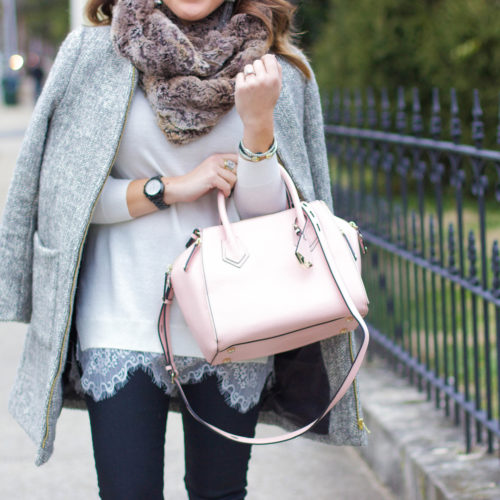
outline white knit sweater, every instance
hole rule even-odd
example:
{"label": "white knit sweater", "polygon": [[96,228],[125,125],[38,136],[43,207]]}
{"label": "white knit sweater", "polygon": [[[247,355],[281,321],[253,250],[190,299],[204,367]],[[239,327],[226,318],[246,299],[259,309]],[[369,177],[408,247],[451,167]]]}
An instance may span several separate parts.
{"label": "white knit sweater", "polygon": [[[131,180],[159,175],[168,177],[184,175],[213,153],[235,153],[243,131],[243,125],[235,109],[231,110],[210,133],[187,145],[177,146],[168,142],[156,123],[154,114],[143,92],[136,89],[115,164],[99,198],[87,238],[78,285],[76,323],[81,349],[108,348],[155,352],[162,352],[157,332],[157,322],[160,309],[165,271],[183,249],[193,229],[217,225],[216,192],[211,192],[192,203],[177,203],[164,210],[134,219],[129,214],[126,199],[126,190]],[[273,158],[257,163],[251,163],[240,158],[238,164],[238,179],[233,194],[227,205],[229,218],[233,221],[243,218],[282,210],[286,204],[285,189],[280,177],[277,159]],[[179,355],[203,357],[174,301],[171,316],[171,326],[174,354]]]}

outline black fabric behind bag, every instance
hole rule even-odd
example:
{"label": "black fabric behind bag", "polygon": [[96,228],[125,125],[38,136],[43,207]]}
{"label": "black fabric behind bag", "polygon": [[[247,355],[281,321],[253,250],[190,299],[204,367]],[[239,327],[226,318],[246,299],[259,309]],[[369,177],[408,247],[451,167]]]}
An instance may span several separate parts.
{"label": "black fabric behind bag", "polygon": [[[327,407],[330,401],[329,383],[327,373],[323,364],[321,353],[321,347],[318,342],[295,350],[289,351],[275,355],[274,363],[275,383],[268,393],[264,395],[263,410],[272,410],[281,414],[299,427],[303,427],[318,417]],[[329,420],[326,416],[310,430],[317,434],[328,434]]]}

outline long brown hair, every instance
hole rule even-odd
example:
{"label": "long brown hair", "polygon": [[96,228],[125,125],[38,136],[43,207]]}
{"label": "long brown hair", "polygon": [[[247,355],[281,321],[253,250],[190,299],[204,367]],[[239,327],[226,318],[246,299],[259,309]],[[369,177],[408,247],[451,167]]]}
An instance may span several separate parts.
{"label": "long brown hair", "polygon": [[[296,50],[293,45],[293,39],[297,32],[293,24],[293,19],[296,9],[288,0],[236,0],[235,5],[235,13],[245,13],[256,16],[263,21],[269,33],[268,41],[271,52],[284,57],[302,71],[307,78],[311,77],[310,71],[302,57],[298,55]],[[112,16],[112,10],[117,0],[88,0],[86,7],[86,16],[94,25],[105,25],[110,24]]]}

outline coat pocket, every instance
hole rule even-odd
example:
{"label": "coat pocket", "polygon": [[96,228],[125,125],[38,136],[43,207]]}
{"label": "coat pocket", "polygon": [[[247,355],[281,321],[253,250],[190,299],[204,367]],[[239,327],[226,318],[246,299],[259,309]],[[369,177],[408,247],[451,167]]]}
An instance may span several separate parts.
{"label": "coat pocket", "polygon": [[38,232],[35,232],[34,237],[33,269],[32,296],[32,312],[30,329],[39,339],[44,344],[48,346],[50,343],[50,339],[54,337],[54,319],[56,315],[58,274],[58,261],[59,251],[44,246],[41,241]]}

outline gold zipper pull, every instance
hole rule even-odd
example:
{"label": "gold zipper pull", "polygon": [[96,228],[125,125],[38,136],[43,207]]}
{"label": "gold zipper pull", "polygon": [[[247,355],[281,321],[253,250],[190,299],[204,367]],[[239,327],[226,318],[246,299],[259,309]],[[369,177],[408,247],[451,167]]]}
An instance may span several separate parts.
{"label": "gold zipper pull", "polygon": [[360,430],[364,430],[369,434],[371,434],[371,432],[366,425],[363,418],[358,418],[358,429]]}
{"label": "gold zipper pull", "polygon": [[196,228],[197,229],[194,229],[192,234],[187,242],[185,246],[186,249],[199,239],[201,234],[200,230]]}
{"label": "gold zipper pull", "polygon": [[364,242],[364,240],[361,232],[358,226],[354,221],[350,221],[349,224],[357,231],[359,244],[363,255],[365,255],[367,251],[367,248]]}
{"label": "gold zipper pull", "polygon": [[184,267],[184,271],[187,271],[188,266],[194,254],[200,245],[201,243],[201,237],[198,237],[192,246],[192,249],[187,259]]}
{"label": "gold zipper pull", "polygon": [[163,301],[166,305],[171,299],[172,286],[171,279],[172,265],[169,265],[165,274],[164,288],[163,297]]}
{"label": "gold zipper pull", "polygon": [[296,251],[295,254],[300,264],[306,268],[310,268],[314,265],[309,261],[307,261],[303,255],[300,252]]}
{"label": "gold zipper pull", "polygon": [[[361,412],[360,411],[360,407],[358,398],[357,383],[356,378],[353,381],[353,388],[355,403],[355,409],[356,413],[357,425],[359,430],[365,430],[369,435],[371,432],[366,425],[363,418],[360,416]],[[354,357],[352,335],[352,330],[348,335],[349,341],[349,347],[351,362],[354,363]]]}

